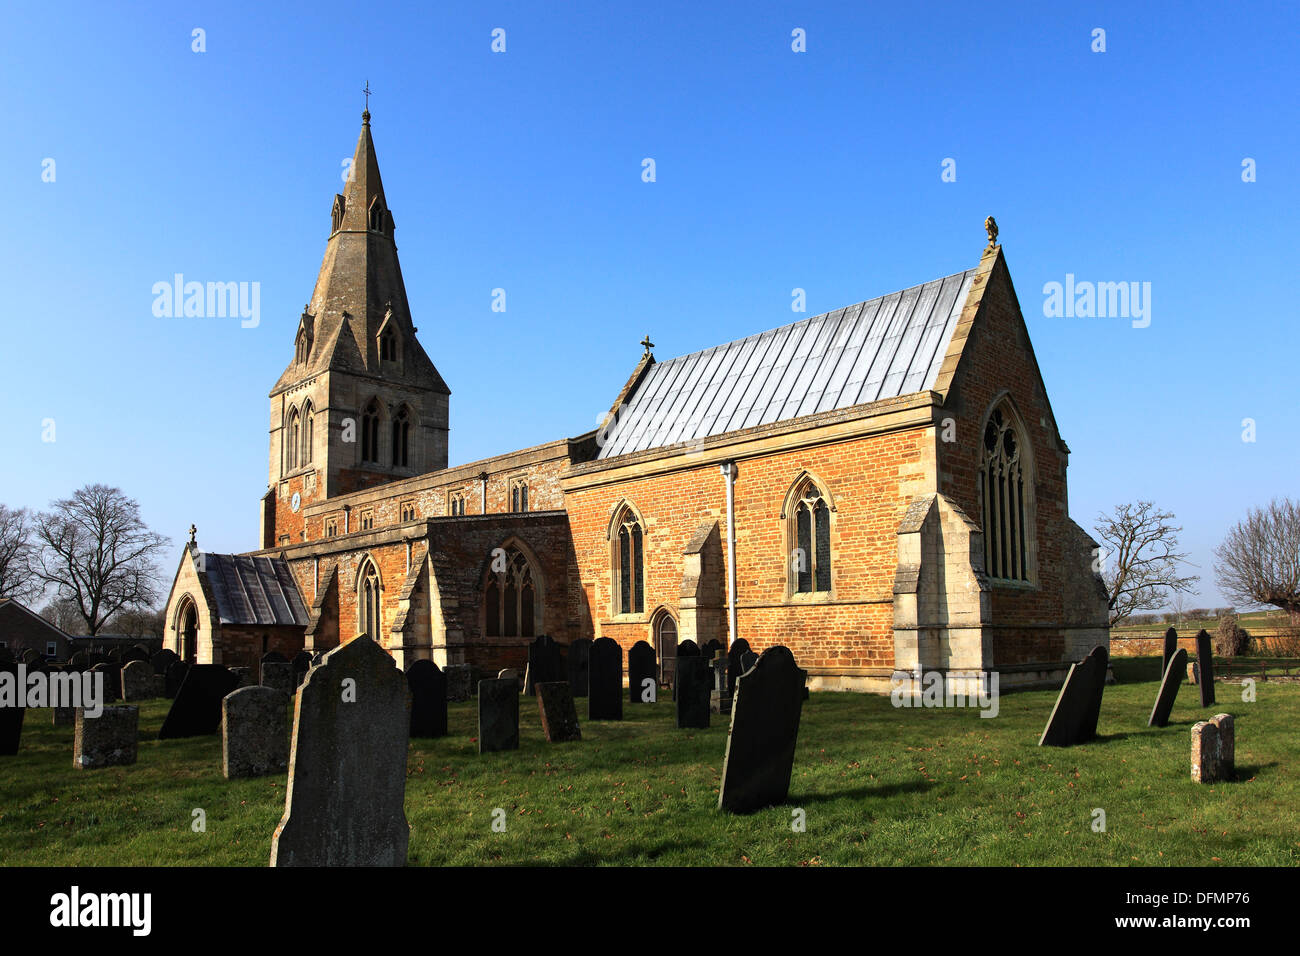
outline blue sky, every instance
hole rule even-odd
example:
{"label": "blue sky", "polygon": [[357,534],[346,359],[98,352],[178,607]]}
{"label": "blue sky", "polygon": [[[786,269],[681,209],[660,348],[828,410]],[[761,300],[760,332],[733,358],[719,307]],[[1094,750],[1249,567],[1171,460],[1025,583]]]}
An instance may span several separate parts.
{"label": "blue sky", "polygon": [[[1176,513],[1203,579],[1197,604],[1218,604],[1210,551],[1247,508],[1298,491],[1295,426],[1299,14],[1288,4],[977,5],[597,3],[355,5],[325,2],[276,11],[261,4],[7,5],[0,17],[0,65],[9,133],[0,164],[10,201],[0,249],[8,298],[0,502],[38,508],[92,480],[117,485],[140,501],[146,521],[179,544],[192,521],[206,550],[243,551],[257,546],[257,503],[267,484],[268,390],[292,356],[292,334],[321,262],[342,166],[357,141],[364,81],[372,87],[372,126],[414,316],[423,344],[451,388],[453,465],[593,428],[634,365],[647,331],[661,360],[792,321],[791,289],[807,290],[807,316],[975,266],[993,213],[1062,434],[1071,447],[1070,513],[1089,530],[1098,511],[1145,497]],[[260,325],[249,329],[233,318],[155,318],[151,287],[178,272],[193,280],[260,283]],[[1045,317],[1043,286],[1076,279],[1151,283],[1151,319]],[[507,313],[491,312],[492,289],[506,289]],[[491,52],[492,29],[506,30],[506,53]],[[806,30],[806,53],[791,51],[793,29]],[[656,182],[642,182],[643,158],[656,160]],[[1105,29],[1106,52],[1092,52],[1094,28]],[[1242,441],[1243,418],[1255,419],[1256,441]],[[1257,181],[1242,182],[1244,159],[1255,160]],[[192,51],[194,28],[205,30],[205,53]],[[947,158],[955,160],[956,182],[940,179]]]}

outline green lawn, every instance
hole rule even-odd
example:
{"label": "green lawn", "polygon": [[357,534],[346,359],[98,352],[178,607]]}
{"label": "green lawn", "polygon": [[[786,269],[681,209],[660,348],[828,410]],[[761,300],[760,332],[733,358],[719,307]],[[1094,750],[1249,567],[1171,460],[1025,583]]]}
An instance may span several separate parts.
{"label": "green lawn", "polygon": [[[1121,684],[1106,689],[1097,743],[1064,750],[1035,746],[1056,692],[1006,694],[996,719],[979,718],[977,710],[895,710],[886,697],[818,692],[805,705],[789,805],[738,818],[715,810],[727,726],[719,721],[708,731],[676,731],[671,702],[627,708],[623,723],[583,723],[583,742],[548,746],[541,734],[533,701],[522,699],[522,750],[479,757],[475,749],[475,703],[451,705],[451,737],[411,742],[406,803],[412,865],[546,864],[811,865],[977,864],[984,865],[1294,865],[1300,862],[1300,686],[1259,683],[1256,703],[1241,703],[1239,688],[1220,683],[1218,706],[1202,712],[1194,688],[1183,686],[1167,729],[1146,729],[1160,663],[1150,658],[1114,661]],[[80,772],[71,767],[71,728],[51,728],[49,711],[30,711],[19,756],[0,758],[0,862],[9,865],[267,865],[271,835],[284,807],[285,775],[227,783],[220,775],[220,737],[162,742],[155,740],[168,701],[142,706],[140,761],[132,767]],[[1238,782],[1212,786],[1195,785],[1189,778],[1189,726],[1216,711],[1236,716]],[[806,832],[792,832],[792,807],[806,812]],[[493,808],[505,810],[506,833],[492,832]],[[1106,832],[1092,832],[1093,808],[1106,811]],[[191,831],[193,809],[206,812],[206,833]]]}

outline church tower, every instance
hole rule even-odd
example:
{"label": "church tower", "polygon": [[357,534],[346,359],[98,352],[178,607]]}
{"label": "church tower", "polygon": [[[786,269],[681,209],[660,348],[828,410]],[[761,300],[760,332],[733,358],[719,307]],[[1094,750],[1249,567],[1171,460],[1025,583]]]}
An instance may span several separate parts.
{"label": "church tower", "polygon": [[310,502],[448,467],[449,389],[416,337],[394,241],[394,219],[386,201],[370,129],[370,114],[367,108],[344,193],[334,196],[329,237],[314,291],[297,324],[290,363],[270,392],[269,488],[263,502],[261,548],[297,542],[305,538],[303,512]]}

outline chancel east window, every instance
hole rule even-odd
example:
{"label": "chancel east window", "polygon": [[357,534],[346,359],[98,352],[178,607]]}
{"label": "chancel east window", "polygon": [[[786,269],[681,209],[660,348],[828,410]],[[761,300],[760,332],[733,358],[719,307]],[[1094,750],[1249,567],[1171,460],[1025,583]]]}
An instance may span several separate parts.
{"label": "chancel east window", "polygon": [[986,571],[990,578],[1013,581],[1029,581],[1029,545],[1032,539],[1032,510],[1027,500],[1028,482],[1023,456],[1023,441],[1009,408],[1000,406],[993,411],[982,437],[982,461],[977,480],[983,520]]}
{"label": "chancel east window", "polygon": [[612,565],[615,612],[619,614],[644,613],[644,543],[641,523],[631,508],[625,506],[614,522]]}
{"label": "chancel east window", "polygon": [[818,485],[808,478],[798,487],[792,502],[793,539],[794,549],[790,559],[793,588],[794,593],[810,593],[831,592],[830,509]]}
{"label": "chancel east window", "polygon": [[527,559],[519,549],[512,547],[505,550],[504,559],[505,571],[488,570],[484,586],[485,633],[487,637],[535,637],[538,606],[532,569]]}

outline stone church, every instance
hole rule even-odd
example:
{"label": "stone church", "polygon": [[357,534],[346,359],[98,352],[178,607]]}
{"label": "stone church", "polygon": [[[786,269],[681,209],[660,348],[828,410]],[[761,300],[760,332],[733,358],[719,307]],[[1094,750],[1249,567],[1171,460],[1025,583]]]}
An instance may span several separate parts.
{"label": "stone church", "polygon": [[1064,664],[1109,641],[1105,590],[1093,568],[1095,542],[1068,516],[1067,457],[992,220],[988,245],[972,268],[695,353],[657,362],[648,340],[599,429],[451,468],[448,462],[450,390],[417,337],[394,242],[394,222],[381,179],[367,110],[344,193],[334,197],[324,257],[310,300],[284,347],[288,365],[270,390],[268,490],[261,501],[258,549],[238,556],[201,552],[193,535],[181,558],[167,606],[167,645],[189,660],[251,666],[266,652],[325,651],[361,633],[373,634],[403,667],[418,659],[471,665],[484,673],[522,664],[533,637],[616,639],[624,648],[649,640],[670,675],[678,642],[745,637],[756,651],[780,642],[792,650],[814,688],[887,692],[894,672],[943,672],[954,682],[997,671],[1003,688],[1060,679]]}

